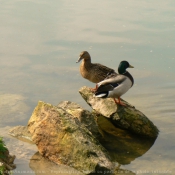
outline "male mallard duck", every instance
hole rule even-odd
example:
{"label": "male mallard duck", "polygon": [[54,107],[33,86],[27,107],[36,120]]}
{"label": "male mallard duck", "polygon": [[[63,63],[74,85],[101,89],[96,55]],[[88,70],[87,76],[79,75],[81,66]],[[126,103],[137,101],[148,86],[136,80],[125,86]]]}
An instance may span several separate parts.
{"label": "male mallard duck", "polygon": [[[127,106],[120,101],[120,97],[124,94],[133,86],[134,82],[134,80],[130,73],[127,71],[125,70],[128,68],[134,68],[134,67],[130,65],[127,61],[121,61],[119,65],[118,70],[119,74],[110,76],[106,79],[102,81],[97,84],[98,87],[96,91],[94,96],[96,97],[105,98],[114,98],[115,103],[125,106]],[[117,102],[115,98],[118,98],[118,102]]]}
{"label": "male mallard duck", "polygon": [[[91,58],[90,54],[86,51],[82,51],[80,54],[80,56],[77,62],[76,63],[80,62],[82,59],[82,62],[80,66],[80,72],[82,76],[83,77],[94,83],[98,83],[105,79],[106,77],[112,73],[116,74],[114,70],[98,63],[91,63]],[[96,88],[95,88],[91,90],[96,90],[97,87],[96,85]]]}

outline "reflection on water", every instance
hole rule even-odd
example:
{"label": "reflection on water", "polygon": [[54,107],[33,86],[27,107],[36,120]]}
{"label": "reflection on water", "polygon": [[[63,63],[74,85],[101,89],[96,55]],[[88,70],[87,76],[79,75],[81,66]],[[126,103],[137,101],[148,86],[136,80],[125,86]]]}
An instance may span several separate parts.
{"label": "reflection on water", "polygon": [[[10,1],[0,1],[0,37],[1,41],[0,46],[0,111],[0,127],[2,128],[7,125],[11,126],[21,124],[25,125],[38,101],[41,100],[57,105],[60,101],[66,100],[70,100],[78,103],[84,107],[89,109],[86,103],[81,98],[78,93],[78,89],[83,85],[93,87],[94,85],[81,77],[79,73],[79,66],[75,63],[79,55],[82,50],[88,50],[92,57],[93,62],[99,62],[112,68],[116,69],[121,60],[128,60],[135,68],[129,71],[135,79],[135,85],[128,93],[123,96],[124,99],[135,106],[149,117],[160,130],[160,134],[152,147],[143,155],[139,157],[127,165],[121,165],[126,169],[133,171],[140,170],[147,170],[151,175],[152,170],[169,170],[170,174],[174,174],[175,170],[175,150],[173,146],[175,142],[174,134],[175,130],[174,115],[175,117],[174,103],[175,71],[174,67],[175,63],[175,51],[174,47],[175,43],[175,25],[174,21],[175,17],[175,1],[171,0],[163,1],[138,1],[134,0],[131,2],[126,0],[106,1],[72,1],[68,0],[62,1],[34,1],[10,0]],[[5,134],[5,138],[9,141],[8,145],[13,141]],[[11,151],[17,153],[11,146]],[[154,162],[154,168],[151,167]]]}
{"label": "reflection on water", "polygon": [[122,165],[126,165],[129,164],[137,158],[140,157],[148,151],[154,143],[156,139],[157,138],[152,139],[146,138],[140,136],[134,135],[125,130],[119,129],[121,128],[116,128],[108,119],[102,116],[99,116],[97,121],[103,135],[103,139],[101,142],[104,146],[109,152],[113,160],[114,161],[115,161]]}
{"label": "reflection on water", "polygon": [[36,153],[31,157],[29,167],[30,165],[30,167],[33,171],[34,173],[35,171],[36,175],[42,174],[47,175],[53,175],[57,174],[62,175],[69,175],[71,174],[82,175],[84,174],[74,169],[64,165],[58,165],[46,159],[44,159],[38,152]]}

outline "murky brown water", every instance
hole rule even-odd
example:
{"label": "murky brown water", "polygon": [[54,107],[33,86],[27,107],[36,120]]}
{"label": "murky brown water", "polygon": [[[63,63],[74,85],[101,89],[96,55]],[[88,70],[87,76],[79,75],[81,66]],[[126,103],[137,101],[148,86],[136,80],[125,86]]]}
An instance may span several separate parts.
{"label": "murky brown water", "polygon": [[17,125],[25,125],[30,117],[33,110],[39,100],[57,105],[61,100],[68,100],[76,102],[88,109],[90,109],[77,92],[82,85],[93,86],[95,85],[83,79],[79,73],[79,64],[76,64],[79,54],[83,50],[88,50],[91,55],[94,62],[98,62],[106,65],[112,68],[116,69],[121,60],[127,60],[136,68],[129,70],[135,80],[135,84],[129,92],[123,96],[124,99],[135,106],[150,118],[160,130],[160,134],[152,147],[143,155],[132,160],[129,164],[121,165],[121,168],[129,170],[138,174],[175,174],[175,124],[174,120],[175,114],[175,47],[175,1],[171,0],[163,1],[153,1],[149,0],[145,1],[139,1],[135,0],[131,1],[124,0],[108,1],[83,1],[73,0],[57,1],[11,0],[7,1],[3,0],[0,3],[0,91],[0,135],[4,136],[7,145],[12,153],[17,155],[16,164],[19,171],[23,170],[24,166],[26,170],[31,170],[28,165],[29,160],[36,151],[35,147],[14,139],[7,134],[10,127]]}

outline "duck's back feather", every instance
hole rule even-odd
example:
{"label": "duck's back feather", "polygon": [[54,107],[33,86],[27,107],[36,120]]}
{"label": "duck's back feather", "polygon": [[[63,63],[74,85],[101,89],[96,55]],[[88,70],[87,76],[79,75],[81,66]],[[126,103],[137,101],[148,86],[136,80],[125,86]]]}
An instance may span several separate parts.
{"label": "duck's back feather", "polygon": [[93,63],[82,61],[80,68],[81,75],[85,78],[94,83],[98,83],[103,80],[108,76],[113,73],[114,73],[116,72],[112,69],[98,63]]}
{"label": "duck's back feather", "polygon": [[123,75],[117,74],[112,74],[110,77],[110,78],[104,80],[98,83],[98,87],[100,87],[102,85],[106,85],[111,84],[112,86],[112,83],[115,87],[115,84],[119,84],[126,80],[127,77]]}

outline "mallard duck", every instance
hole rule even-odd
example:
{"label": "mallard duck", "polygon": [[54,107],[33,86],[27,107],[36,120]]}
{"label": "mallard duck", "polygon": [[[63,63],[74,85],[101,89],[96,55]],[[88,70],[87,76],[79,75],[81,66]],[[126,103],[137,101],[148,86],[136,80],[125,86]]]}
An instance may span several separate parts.
{"label": "mallard duck", "polygon": [[[118,68],[118,73],[120,74],[109,76],[109,77],[102,81],[97,84],[98,87],[94,95],[95,97],[106,98],[114,98],[115,103],[118,104],[125,106],[126,106],[125,104],[121,102],[120,97],[124,94],[133,86],[134,82],[134,80],[131,74],[127,71],[125,70],[128,68],[134,68],[134,67],[130,65],[127,61],[121,61]],[[117,102],[115,98],[118,98],[118,100]]]}
{"label": "mallard duck", "polygon": [[[80,66],[80,72],[83,78],[87,79],[92,82],[94,83],[98,83],[105,79],[107,76],[113,73],[114,74],[116,74],[114,70],[103,65],[98,63],[91,63],[91,58],[90,54],[86,51],[82,51],[80,54],[80,56],[77,62],[76,63],[80,62],[82,59],[82,62]],[[97,85],[96,88],[91,89],[96,91]]]}

